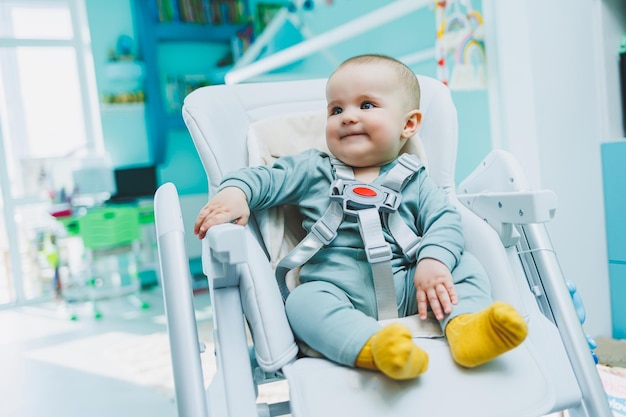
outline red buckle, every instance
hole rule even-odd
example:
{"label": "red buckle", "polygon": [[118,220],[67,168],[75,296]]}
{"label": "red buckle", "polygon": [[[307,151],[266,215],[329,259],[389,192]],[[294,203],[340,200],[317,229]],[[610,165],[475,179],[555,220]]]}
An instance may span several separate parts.
{"label": "red buckle", "polygon": [[368,187],[361,186],[359,187],[354,187],[352,190],[354,193],[360,196],[367,197],[375,197],[377,196],[377,192],[373,189]]}

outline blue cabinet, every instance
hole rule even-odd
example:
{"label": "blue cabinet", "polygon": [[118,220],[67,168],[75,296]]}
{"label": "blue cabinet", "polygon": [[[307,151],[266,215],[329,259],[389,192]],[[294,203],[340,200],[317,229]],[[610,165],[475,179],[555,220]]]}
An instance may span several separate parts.
{"label": "blue cabinet", "polygon": [[626,262],[622,261],[609,261],[611,310],[613,326],[613,337],[616,339],[626,339],[626,305],[625,301],[626,297]]}
{"label": "blue cabinet", "polygon": [[[237,17],[238,21],[233,23],[223,19],[217,24],[213,22],[201,23],[185,21],[180,13],[176,9],[173,17],[167,21],[161,21],[156,4],[164,4],[155,0],[133,0],[133,12],[140,53],[145,64],[144,91],[145,89],[147,131],[151,146],[150,153],[154,164],[160,164],[164,162],[166,153],[167,135],[173,129],[184,129],[184,123],[180,111],[173,111],[167,107],[166,92],[166,77],[161,68],[160,47],[165,44],[188,43],[204,44],[209,43],[218,43],[230,45],[234,37],[249,25],[248,11],[243,7],[242,15]],[[224,4],[223,0],[211,0],[204,3],[217,3]],[[193,59],[204,59],[208,61],[213,57],[187,57]],[[172,5],[176,8],[177,1],[169,0]]]}
{"label": "blue cabinet", "polygon": [[613,326],[613,337],[620,339],[626,339],[626,200],[626,141],[621,141],[602,144],[601,152],[602,159],[607,242],[612,316]]}

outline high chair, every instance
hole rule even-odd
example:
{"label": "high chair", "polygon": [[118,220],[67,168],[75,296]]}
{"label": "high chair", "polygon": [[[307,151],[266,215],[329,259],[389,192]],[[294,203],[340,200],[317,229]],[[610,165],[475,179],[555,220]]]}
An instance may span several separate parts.
{"label": "high chair", "polygon": [[[528,322],[529,335],[521,346],[482,366],[468,370],[455,364],[437,323],[421,323],[417,316],[401,319],[413,327],[416,343],[429,354],[429,370],[414,381],[393,381],[381,373],[340,366],[323,358],[304,355],[295,341],[284,312],[284,304],[274,276],[274,264],[300,237],[292,235],[294,217],[290,212],[275,211],[258,213],[245,228],[230,223],[211,228],[203,244],[203,268],[208,278],[213,312],[215,351],[203,355],[215,356],[217,371],[205,391],[201,365],[202,344],[198,339],[189,271],[184,244],[184,233],[191,233],[192,225],[183,225],[175,186],[170,183],[161,186],[154,198],[161,267],[179,416],[269,416],[289,414],[296,416],[393,416],[536,417],[567,410],[570,416],[609,417],[611,413],[591,353],[544,225],[554,214],[557,200],[552,192],[530,190],[518,165],[509,153],[494,150],[455,191],[454,174],[457,145],[457,114],[448,88],[435,79],[418,75],[422,91],[423,126],[406,151],[417,153],[427,165],[430,175],[447,193],[462,215],[466,248],[482,262],[492,282],[493,299],[512,303]],[[216,191],[224,173],[253,164],[270,163],[277,156],[315,146],[324,149],[325,79],[215,86],[201,88],[188,95],[182,112],[207,174],[211,196]],[[258,384],[284,378],[289,384],[289,401],[273,404],[257,404]],[[247,328],[254,343],[249,348]]]}

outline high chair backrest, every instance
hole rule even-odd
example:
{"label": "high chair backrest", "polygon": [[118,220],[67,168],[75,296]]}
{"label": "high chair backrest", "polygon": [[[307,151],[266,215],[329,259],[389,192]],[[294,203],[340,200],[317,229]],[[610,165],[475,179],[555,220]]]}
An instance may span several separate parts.
{"label": "high chair backrest", "polygon": [[[276,83],[264,83],[229,85],[198,89],[186,97],[183,112],[183,116],[193,137],[209,180],[209,194],[215,193],[223,176],[230,171],[247,166],[250,162],[247,143],[250,126],[256,122],[268,118],[296,113],[326,111],[325,89],[326,79],[289,81],[289,87],[285,89],[285,82],[281,82],[281,88],[276,88]],[[418,134],[423,144],[428,161],[429,172],[437,184],[450,192],[454,189],[454,184],[457,141],[457,114],[448,88],[438,80],[418,74],[421,91],[422,126]],[[212,113],[211,119],[205,116]],[[221,132],[230,132],[226,136]]]}
{"label": "high chair backrest", "polygon": [[[186,97],[183,109],[183,116],[193,139],[208,177],[210,195],[215,193],[224,175],[231,171],[251,164],[248,140],[252,127],[265,120],[288,115],[326,112],[325,86],[326,79],[305,80],[214,86],[197,89]],[[490,277],[510,276],[511,269],[502,252],[495,256],[484,242],[485,236],[494,242],[499,240],[494,230],[457,202],[455,194],[455,171],[458,132],[457,112],[448,87],[436,79],[421,75],[417,75],[421,90],[420,109],[423,115],[421,127],[417,134],[424,149],[429,174],[439,186],[447,191],[452,201],[462,213],[463,222],[466,238],[466,249],[476,255],[484,265]],[[274,213],[258,216],[252,221],[258,222],[254,229],[258,238],[263,240],[268,257],[274,266],[303,236],[291,231],[295,222],[289,223],[290,215],[281,215],[278,210],[276,218],[271,218]],[[492,280],[494,294],[513,294],[506,280]],[[484,236],[480,239],[468,239],[471,235]],[[284,223],[286,231],[275,229]],[[502,298],[516,305],[507,295]],[[293,284],[294,277],[290,276],[287,283]]]}

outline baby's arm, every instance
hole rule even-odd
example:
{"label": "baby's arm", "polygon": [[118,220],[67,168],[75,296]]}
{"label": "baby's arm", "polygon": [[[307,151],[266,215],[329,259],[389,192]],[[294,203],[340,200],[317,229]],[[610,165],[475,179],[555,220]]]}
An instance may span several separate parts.
{"label": "baby's arm", "polygon": [[241,225],[246,225],[250,215],[250,211],[247,200],[246,194],[239,188],[230,186],[222,189],[202,208],[194,224],[194,234],[198,235],[198,239],[203,239],[208,229],[214,225],[231,222]]}
{"label": "baby's arm", "polygon": [[432,258],[423,258],[418,262],[414,276],[419,317],[423,320],[427,318],[428,305],[430,305],[431,309],[438,320],[442,320],[445,314],[451,313],[452,309],[452,305],[457,303],[458,299],[449,268],[444,263]]}

